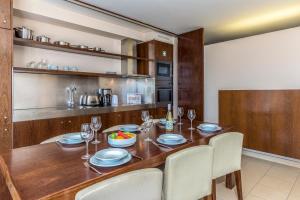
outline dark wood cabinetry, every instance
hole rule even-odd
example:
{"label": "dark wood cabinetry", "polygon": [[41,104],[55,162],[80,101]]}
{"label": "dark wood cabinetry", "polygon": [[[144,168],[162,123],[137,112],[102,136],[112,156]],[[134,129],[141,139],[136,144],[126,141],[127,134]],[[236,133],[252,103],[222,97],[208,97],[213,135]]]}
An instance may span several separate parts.
{"label": "dark wood cabinetry", "polygon": [[299,159],[300,159],[300,107],[300,90],[225,90],[219,92],[219,121],[221,124],[233,126],[234,131],[238,131],[244,133],[244,147],[251,149]]}
{"label": "dark wood cabinetry", "polygon": [[12,0],[0,0],[0,28],[9,29],[11,29],[11,8]]}
{"label": "dark wood cabinetry", "polygon": [[[156,61],[164,61],[172,63],[173,61],[173,45],[171,44],[155,40],[152,40],[152,41],[141,43],[137,45],[137,56],[139,57],[143,57],[149,59],[153,59]],[[138,60],[137,63],[137,73],[140,74],[147,75],[151,75],[151,70],[154,70],[155,64],[155,62],[149,62],[146,60]]]}
{"label": "dark wood cabinetry", "polygon": [[[76,132],[80,131],[80,127],[82,123],[90,123],[91,117],[94,115],[85,115],[81,116],[75,117],[57,118],[38,120],[18,122],[14,123],[14,134],[13,148],[15,148],[32,145],[38,144],[43,141],[47,139],[52,137],[70,132]],[[100,114],[102,123],[102,130],[106,129],[112,126],[131,123],[140,124],[142,123],[141,118],[141,110],[133,110],[135,111],[116,112]],[[162,107],[162,108],[153,109],[149,109],[150,114],[155,118],[160,118],[165,116],[167,109]]]}
{"label": "dark wood cabinetry", "polygon": [[203,29],[199,29],[194,31],[182,34],[178,38],[178,104],[186,109],[192,108],[196,110],[196,119],[203,122],[203,109],[204,93],[203,89],[204,85],[204,76],[203,49],[204,45],[203,40]]}
{"label": "dark wood cabinetry", "polygon": [[12,100],[11,96],[12,96],[11,92],[12,88],[11,68],[12,62],[12,32],[8,29],[4,29],[0,28],[0,100],[1,104],[0,109],[0,153],[6,151],[12,147],[12,109]]}

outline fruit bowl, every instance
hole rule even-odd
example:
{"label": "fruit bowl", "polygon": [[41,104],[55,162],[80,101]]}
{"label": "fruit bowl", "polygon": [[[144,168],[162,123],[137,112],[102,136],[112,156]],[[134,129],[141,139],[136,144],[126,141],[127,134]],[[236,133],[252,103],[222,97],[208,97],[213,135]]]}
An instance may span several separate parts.
{"label": "fruit bowl", "polygon": [[118,132],[113,133],[108,136],[108,143],[113,147],[128,147],[134,144],[135,144],[136,140],[136,134],[127,132],[118,131]]}

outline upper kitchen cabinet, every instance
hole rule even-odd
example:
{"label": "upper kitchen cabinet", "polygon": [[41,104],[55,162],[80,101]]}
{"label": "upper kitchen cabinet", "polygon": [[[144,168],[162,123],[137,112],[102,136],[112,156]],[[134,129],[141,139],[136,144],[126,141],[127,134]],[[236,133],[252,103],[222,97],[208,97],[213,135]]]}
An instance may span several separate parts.
{"label": "upper kitchen cabinet", "polygon": [[[137,56],[139,57],[143,57],[149,59],[153,59],[157,61],[173,62],[173,45],[168,43],[161,42],[161,41],[152,40],[147,42],[141,43],[137,45]],[[151,68],[155,66],[153,62],[149,62],[146,60],[138,60],[137,63],[137,70],[138,74],[149,75],[153,75]]]}
{"label": "upper kitchen cabinet", "polygon": [[12,0],[0,0],[0,28],[11,29],[11,8]]}

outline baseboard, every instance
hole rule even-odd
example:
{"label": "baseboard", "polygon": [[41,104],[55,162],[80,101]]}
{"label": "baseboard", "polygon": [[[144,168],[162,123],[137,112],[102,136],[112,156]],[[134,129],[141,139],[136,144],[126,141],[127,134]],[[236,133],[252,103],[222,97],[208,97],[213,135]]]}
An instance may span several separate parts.
{"label": "baseboard", "polygon": [[300,168],[300,160],[287,157],[277,155],[269,153],[267,153],[250,149],[244,148],[243,149],[243,155],[244,155],[248,156],[265,160],[273,162],[290,166]]}

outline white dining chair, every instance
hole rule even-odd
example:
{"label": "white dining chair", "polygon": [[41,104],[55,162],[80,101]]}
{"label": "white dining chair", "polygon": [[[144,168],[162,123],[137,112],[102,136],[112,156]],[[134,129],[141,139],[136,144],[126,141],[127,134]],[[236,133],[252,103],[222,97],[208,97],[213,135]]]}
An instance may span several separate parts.
{"label": "white dining chair", "polygon": [[214,148],[213,171],[213,175],[212,176],[213,180],[212,182],[213,200],[216,200],[216,179],[223,176],[226,176],[226,182],[230,182],[233,180],[227,180],[232,178],[232,174],[234,174],[236,183],[237,189],[238,200],[242,200],[243,198],[242,192],[241,169],[241,159],[242,153],[243,137],[243,133],[233,132],[229,132],[227,133],[221,134],[211,138],[209,144],[211,146]]}
{"label": "white dining chair", "polygon": [[118,199],[127,200],[161,200],[162,190],[162,180],[163,176],[161,170],[154,168],[148,168],[129,172],[100,182],[86,188],[78,192],[75,197],[75,200],[101,200],[99,199],[108,200],[120,200]]}
{"label": "white dining chair", "polygon": [[164,175],[164,179],[163,194],[164,200],[197,200],[201,198],[208,199],[211,197],[212,172],[213,154],[213,148],[207,145],[202,145],[182,150],[173,154],[167,157],[165,167]]}
{"label": "white dining chair", "polygon": [[45,144],[55,142],[63,136],[64,135],[59,135],[48,139],[41,142],[40,144]]}
{"label": "white dining chair", "polygon": [[114,131],[118,131],[119,130],[121,125],[115,125],[117,126],[113,126],[104,130],[103,129],[103,133],[111,132]]}

